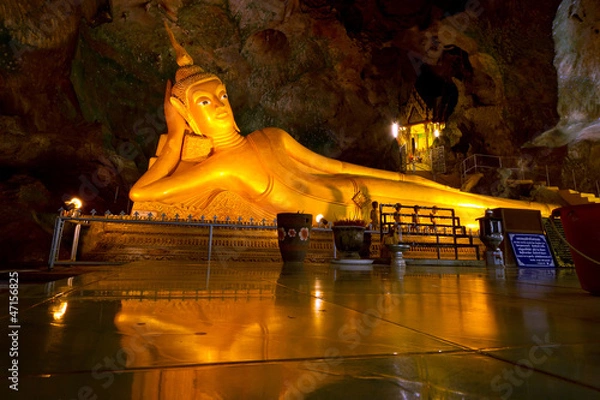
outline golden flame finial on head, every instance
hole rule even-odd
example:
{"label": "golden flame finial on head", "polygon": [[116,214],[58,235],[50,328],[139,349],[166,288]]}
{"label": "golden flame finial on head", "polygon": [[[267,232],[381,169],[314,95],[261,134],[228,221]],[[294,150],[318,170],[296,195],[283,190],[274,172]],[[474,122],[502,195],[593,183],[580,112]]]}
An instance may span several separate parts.
{"label": "golden flame finial on head", "polygon": [[193,59],[181,45],[177,41],[173,33],[165,21],[165,27],[169,36],[172,45],[176,52],[177,57],[176,61],[180,68],[176,71],[175,82],[171,91],[171,96],[176,98],[184,107],[188,106],[186,98],[187,90],[195,83],[212,79],[220,79],[215,75],[205,71],[199,66],[195,65]]}
{"label": "golden flame finial on head", "polygon": [[176,61],[180,67],[193,65],[193,60],[187,52],[176,40],[172,31],[165,20],[164,24],[168,34],[171,43],[176,52],[177,57]]}

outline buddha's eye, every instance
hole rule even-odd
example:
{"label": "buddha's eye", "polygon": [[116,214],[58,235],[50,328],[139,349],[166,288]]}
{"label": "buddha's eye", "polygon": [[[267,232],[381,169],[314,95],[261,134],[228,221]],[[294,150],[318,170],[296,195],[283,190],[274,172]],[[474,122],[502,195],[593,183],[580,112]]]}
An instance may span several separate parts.
{"label": "buddha's eye", "polygon": [[227,93],[223,93],[221,96],[221,98],[222,100],[227,99],[228,99],[228,97]]}
{"label": "buddha's eye", "polygon": [[200,100],[197,104],[202,106],[206,106],[210,104],[210,101],[206,99],[202,100]]}

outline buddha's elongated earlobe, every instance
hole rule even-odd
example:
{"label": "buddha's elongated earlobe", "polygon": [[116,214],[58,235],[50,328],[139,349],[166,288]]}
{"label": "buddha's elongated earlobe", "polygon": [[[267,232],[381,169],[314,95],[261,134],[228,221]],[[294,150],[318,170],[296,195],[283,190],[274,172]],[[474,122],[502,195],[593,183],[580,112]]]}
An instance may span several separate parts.
{"label": "buddha's elongated earlobe", "polygon": [[201,132],[193,118],[191,116],[185,104],[182,103],[179,99],[175,97],[170,97],[170,103],[185,120],[192,131],[197,135],[204,136]]}

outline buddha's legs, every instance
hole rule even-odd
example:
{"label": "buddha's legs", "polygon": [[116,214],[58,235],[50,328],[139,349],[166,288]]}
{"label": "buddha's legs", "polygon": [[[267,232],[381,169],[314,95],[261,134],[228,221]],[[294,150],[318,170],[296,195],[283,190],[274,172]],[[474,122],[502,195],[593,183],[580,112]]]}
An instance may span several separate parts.
{"label": "buddha's legs", "polygon": [[[542,215],[549,215],[554,207],[552,205],[492,197],[463,192],[453,188],[424,186],[416,183],[408,182],[393,182],[376,179],[365,178],[356,180],[361,191],[369,201],[392,204],[399,203],[406,205],[434,206],[445,208],[451,208],[456,211],[456,215],[460,217],[463,224],[474,224],[476,219],[483,216],[485,209],[490,208],[513,208],[532,209],[541,211]],[[365,207],[362,212],[366,217],[369,212],[369,208]]]}

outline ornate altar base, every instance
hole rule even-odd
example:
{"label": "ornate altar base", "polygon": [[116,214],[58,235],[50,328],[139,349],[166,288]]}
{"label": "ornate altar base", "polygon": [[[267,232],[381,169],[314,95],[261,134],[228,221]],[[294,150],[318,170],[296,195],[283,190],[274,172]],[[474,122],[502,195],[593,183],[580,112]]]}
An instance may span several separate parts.
{"label": "ornate altar base", "polygon": [[[193,219],[199,219],[203,216],[207,219],[213,219],[215,215],[218,220],[226,220],[227,218],[236,219],[241,216],[247,221],[251,218],[255,221],[260,221],[265,220],[270,222],[276,219],[276,213],[266,211],[258,205],[250,203],[238,195],[232,192],[223,191],[208,200],[208,204],[204,207],[197,206],[177,205],[166,204],[157,202],[135,202],[132,208],[132,214],[147,215],[151,213],[156,216],[160,216],[164,214],[167,218],[175,218],[177,214],[181,218],[186,218],[191,215]],[[299,210],[291,210],[295,212]]]}
{"label": "ornate altar base", "polygon": [[[192,226],[183,221],[177,225],[165,225],[123,221],[116,218],[111,222],[105,222],[104,217],[90,222],[86,217],[81,217],[88,222],[82,225],[81,240],[76,262],[121,263],[144,260],[194,262],[211,260],[218,263],[235,261],[254,262],[281,262],[281,258],[275,226],[248,226],[223,223],[212,224],[212,233],[210,226]],[[457,254],[452,247],[445,247],[437,250],[433,247],[421,244],[412,246],[409,250],[404,252],[405,257],[414,261],[421,260],[451,261],[457,263],[477,260],[476,249],[460,247]],[[328,262],[335,258],[333,235],[329,229],[318,229],[312,228],[309,248],[305,259],[305,263],[321,263]],[[379,233],[372,232],[369,259],[388,264],[389,260],[381,258],[381,249]],[[409,234],[405,236],[408,242],[414,241]],[[64,235],[68,239],[68,229]],[[436,240],[429,237],[430,242]]]}
{"label": "ornate altar base", "polygon": [[[209,226],[194,226],[146,225],[108,222],[92,224],[83,234],[80,255],[80,260],[104,262],[108,261],[120,263],[143,260],[184,261],[205,261],[209,259],[218,262],[238,261],[255,262],[277,262],[281,260],[276,231],[273,227],[262,229],[233,227],[224,223],[213,228],[212,237]],[[330,231],[313,231],[311,234],[309,252],[305,262],[325,262],[333,256],[333,245]],[[209,255],[209,241],[212,241],[212,254]]]}

